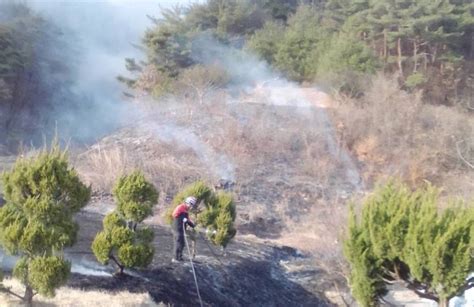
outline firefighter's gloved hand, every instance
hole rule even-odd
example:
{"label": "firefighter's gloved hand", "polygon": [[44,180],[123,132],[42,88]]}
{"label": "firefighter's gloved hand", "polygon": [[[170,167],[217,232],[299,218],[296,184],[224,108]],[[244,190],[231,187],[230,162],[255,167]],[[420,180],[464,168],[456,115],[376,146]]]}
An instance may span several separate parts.
{"label": "firefighter's gloved hand", "polygon": [[185,223],[189,220],[186,218],[185,218],[183,219],[183,223]]}

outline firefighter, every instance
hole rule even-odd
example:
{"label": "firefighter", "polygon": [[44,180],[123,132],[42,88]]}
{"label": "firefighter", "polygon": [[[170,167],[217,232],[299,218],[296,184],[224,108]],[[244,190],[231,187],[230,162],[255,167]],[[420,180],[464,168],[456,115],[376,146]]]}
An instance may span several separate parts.
{"label": "firefighter", "polygon": [[173,222],[174,246],[174,259],[173,257],[172,262],[183,261],[182,255],[185,243],[185,235],[184,231],[187,226],[194,228],[195,224],[191,221],[189,217],[188,210],[192,209],[197,205],[197,200],[195,196],[190,196],[185,199],[185,202],[181,204],[176,207],[172,214],[173,218]]}

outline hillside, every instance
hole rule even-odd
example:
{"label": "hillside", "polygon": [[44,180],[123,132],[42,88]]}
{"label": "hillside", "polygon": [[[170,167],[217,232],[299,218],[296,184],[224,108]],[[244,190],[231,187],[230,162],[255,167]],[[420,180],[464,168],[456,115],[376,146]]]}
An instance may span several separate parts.
{"label": "hillside", "polygon": [[[243,237],[227,249],[225,255],[201,239],[197,241],[197,254],[194,263],[201,296],[205,306],[225,305],[238,306],[273,306],[294,303],[300,306],[326,306],[330,305],[318,291],[325,282],[314,269],[308,256],[300,253],[292,248],[284,246],[273,246]],[[190,262],[177,264],[171,263],[172,238],[171,231],[166,227],[154,225],[156,253],[152,264],[149,269],[141,271],[126,271],[126,275],[113,277],[114,270],[112,266],[102,267],[97,263],[89,248],[95,234],[100,230],[102,216],[87,209],[76,217],[81,227],[77,244],[66,252],[67,257],[73,261],[72,275],[67,285],[70,289],[79,289],[83,291],[98,291],[112,293],[127,291],[131,293],[148,293],[154,302],[179,306],[200,305],[191,269]],[[94,302],[89,297],[88,302]]]}
{"label": "hillside", "polygon": [[[15,162],[47,152],[43,148],[67,148],[67,159],[52,167],[49,159],[42,170],[0,179],[0,245],[23,257],[16,275],[28,285],[28,267],[34,258],[53,257],[68,271],[68,265],[62,258],[62,247],[72,263],[72,274],[58,293],[58,299],[39,297],[41,304],[69,304],[64,296],[98,294],[97,303],[130,295],[125,302],[180,306],[199,305],[190,263],[171,264],[172,236],[167,219],[173,206],[183,201],[182,189],[200,180],[211,189],[193,215],[201,232],[223,229],[230,242],[225,252],[207,240],[199,239],[195,267],[204,305],[261,306],[357,306],[430,304],[468,306],[473,287],[474,251],[474,5],[468,0],[410,1],[323,0],[319,1],[242,0],[209,0],[178,5],[165,0],[161,8],[145,2],[57,3],[32,0],[29,4],[7,1],[0,3],[0,170],[10,172]],[[107,226],[101,220],[116,209],[111,228],[124,233],[103,233],[105,256],[109,261],[125,242],[131,248],[121,253],[137,260],[133,243],[156,251],[148,269],[126,270],[124,275],[114,275],[113,267],[99,264],[90,248],[96,234]],[[159,195],[158,200],[131,192],[130,199],[117,197],[117,180],[131,173],[140,175]],[[71,190],[59,169],[67,164],[76,169],[67,174],[82,192],[63,197],[58,185]],[[21,288],[12,269],[15,258],[1,257],[0,263],[8,278],[3,284]],[[62,222],[71,217],[62,240],[40,241],[42,234],[59,235],[51,221]],[[83,207],[74,218],[80,228],[77,243],[70,209],[62,207],[76,196]],[[144,221],[151,231],[140,232],[135,215],[152,214]],[[226,205],[218,202],[221,191],[230,200]]]}

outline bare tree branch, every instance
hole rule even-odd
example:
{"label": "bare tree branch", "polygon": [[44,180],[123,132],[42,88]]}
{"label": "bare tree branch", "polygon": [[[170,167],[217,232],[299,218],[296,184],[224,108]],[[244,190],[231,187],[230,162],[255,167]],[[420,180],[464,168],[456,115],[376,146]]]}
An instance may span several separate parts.
{"label": "bare tree branch", "polygon": [[429,291],[427,287],[417,282],[410,282],[405,280],[406,284],[407,282],[406,288],[411,290],[420,297],[430,299],[439,302],[439,297],[434,293]]}
{"label": "bare tree branch", "polygon": [[342,291],[339,288],[336,282],[333,282],[333,284],[341,300],[346,307],[350,307],[352,305],[348,302],[347,302],[344,296]]}
{"label": "bare tree branch", "polygon": [[382,277],[380,278],[382,279],[384,283],[391,285],[395,284],[399,281],[397,280],[390,280],[386,278]]}
{"label": "bare tree branch", "polygon": [[17,294],[10,290],[10,288],[4,287],[0,287],[0,292],[2,292],[7,293],[20,299],[23,301],[24,299],[25,298]]}
{"label": "bare tree branch", "polygon": [[458,155],[462,161],[466,163],[467,165],[473,169],[474,169],[474,164],[471,163],[464,158],[461,152],[459,145],[465,141],[463,140],[456,142],[456,148]]}
{"label": "bare tree branch", "polygon": [[110,259],[119,267],[120,273],[123,273],[124,267],[125,269],[124,265],[120,264],[120,262],[112,255],[110,255],[109,258]]}
{"label": "bare tree branch", "polygon": [[470,110],[474,110],[474,106],[470,105],[472,104],[472,100],[470,100],[467,104],[467,108]]}
{"label": "bare tree branch", "polygon": [[474,277],[470,277],[472,278],[467,279],[465,284],[459,289],[458,293],[461,294],[463,293],[467,290],[474,288]]}

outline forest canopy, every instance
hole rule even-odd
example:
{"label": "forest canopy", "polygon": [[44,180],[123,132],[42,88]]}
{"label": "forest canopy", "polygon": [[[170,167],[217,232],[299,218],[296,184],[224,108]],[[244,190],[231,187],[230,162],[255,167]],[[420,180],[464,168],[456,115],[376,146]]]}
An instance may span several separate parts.
{"label": "forest canopy", "polygon": [[[158,95],[172,90],[173,80],[179,79],[179,75],[194,65],[199,64],[199,59],[193,56],[196,46],[202,42],[196,38],[205,35],[212,36],[221,43],[237,49],[244,49],[255,54],[292,80],[318,82],[340,90],[356,86],[349,81],[354,74],[362,76],[373,74],[378,71],[398,74],[400,84],[408,90],[425,89],[427,101],[438,104],[453,104],[465,95],[472,94],[472,60],[474,56],[474,5],[470,0],[409,1],[371,0],[284,1],[254,0],[234,1],[210,0],[206,2],[183,7],[177,6],[171,9],[164,9],[161,18],[150,18],[153,24],[146,32],[142,40],[148,59],[140,64],[129,58],[126,67],[136,75],[136,79],[119,78],[132,87],[144,88]],[[156,76],[145,80],[143,71]]]}

